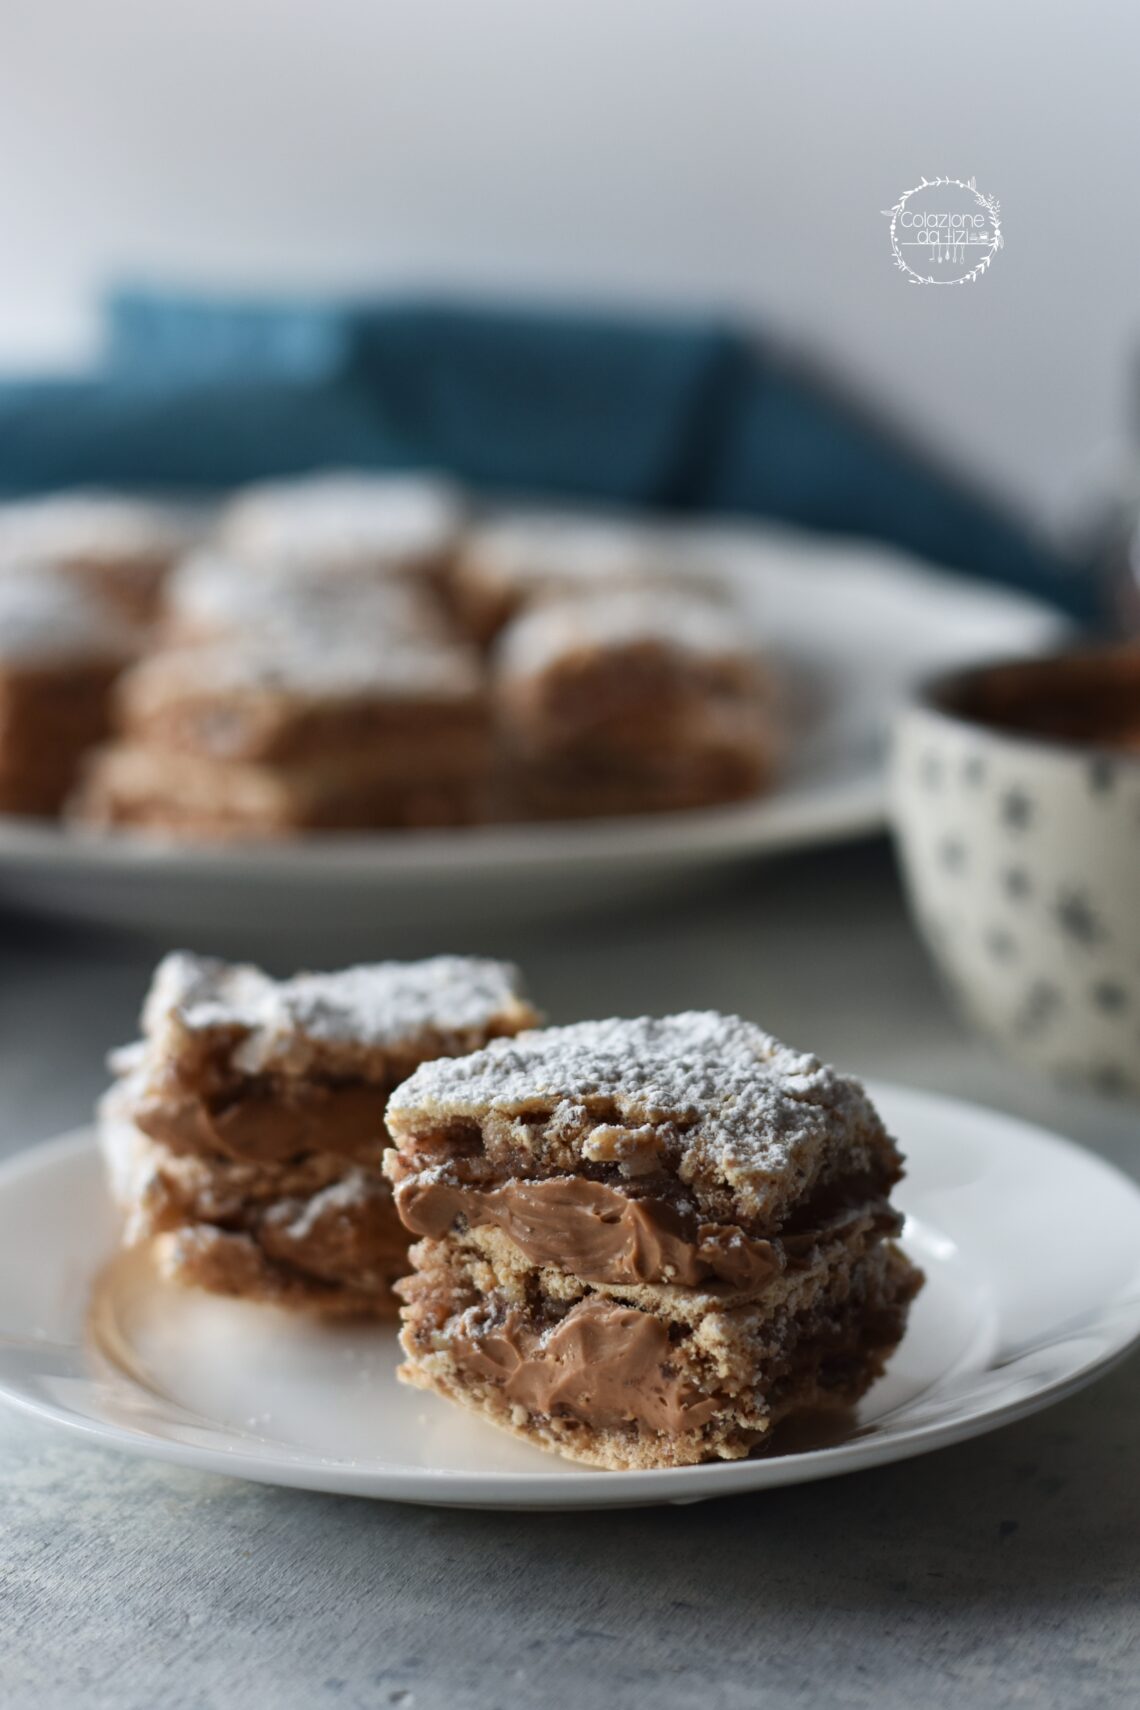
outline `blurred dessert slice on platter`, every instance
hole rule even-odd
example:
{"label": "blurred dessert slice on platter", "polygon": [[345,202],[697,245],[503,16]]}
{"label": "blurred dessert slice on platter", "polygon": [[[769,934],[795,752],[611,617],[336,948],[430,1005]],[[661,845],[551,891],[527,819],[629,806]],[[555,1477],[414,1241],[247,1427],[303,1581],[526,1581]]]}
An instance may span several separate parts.
{"label": "blurred dessert slice on platter", "polygon": [[56,812],[73,785],[83,752],[107,733],[112,682],[132,655],[136,640],[131,627],[63,573],[41,564],[9,565],[0,568],[0,812],[47,816]]}
{"label": "blurred dessert slice on platter", "polygon": [[116,689],[117,740],[89,757],[73,809],[78,820],[94,825],[139,827],[192,837],[270,837],[308,829],[354,829],[465,824],[487,816],[492,766],[492,721],[481,663],[470,649],[431,633],[405,634],[320,620],[250,637],[159,650],[128,671]]}
{"label": "blurred dessert slice on platter", "polygon": [[460,622],[479,645],[488,645],[514,616],[540,601],[565,596],[606,592],[625,587],[684,589],[694,595],[715,599],[726,595],[726,584],[690,550],[682,549],[668,531],[626,518],[557,512],[521,512],[504,514],[470,530],[458,555],[452,578],[453,601]]}
{"label": "blurred dessert slice on platter", "polygon": [[415,1273],[403,1283],[402,1377],[541,1447],[606,1468],[650,1468],[738,1458],[767,1445],[777,1423],[799,1413],[848,1410],[878,1376],[903,1334],[908,1308],[923,1279],[894,1241],[903,1221],[888,1197],[903,1170],[900,1155],[859,1082],[779,1043],[741,1018],[699,1011],[660,1019],[612,1020],[527,1032],[456,1061],[426,1064],[392,1094],[386,1116],[395,1147],[384,1158],[400,1215],[419,1243],[410,1251]]}
{"label": "blurred dessert slice on platter", "polygon": [[166,576],[192,543],[202,523],[185,508],[107,491],[78,489],[0,503],[0,575],[7,563],[35,562],[50,567],[72,580],[80,589],[135,622],[146,623],[153,617]]}
{"label": "blurred dessert slice on platter", "polygon": [[386,1100],[394,1087],[425,1059],[472,1050],[535,1022],[516,969],[507,964],[462,957],[370,965],[276,981],[256,968],[176,953],[160,963],[144,1007],[142,1041],[115,1054],[116,1079],[100,1106],[100,1137],[114,1197],[126,1213],[125,1245],[150,1245],[164,1274],[214,1292],[334,1315],[395,1313],[391,1283],[406,1272],[407,1241],[381,1168]]}
{"label": "blurred dessert slice on platter", "polygon": [[506,783],[515,812],[522,817],[554,818],[682,810],[756,795],[771,779],[777,756],[777,716],[772,672],[734,607],[678,588],[620,587],[615,590],[542,602],[513,620],[501,634],[492,656],[495,704]]}

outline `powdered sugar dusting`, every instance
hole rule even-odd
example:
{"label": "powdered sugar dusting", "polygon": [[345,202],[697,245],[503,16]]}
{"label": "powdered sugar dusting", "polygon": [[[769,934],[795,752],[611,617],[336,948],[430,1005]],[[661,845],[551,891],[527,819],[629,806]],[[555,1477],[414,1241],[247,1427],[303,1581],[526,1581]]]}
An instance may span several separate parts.
{"label": "powdered sugar dusting", "polygon": [[126,689],[136,707],[159,705],[187,696],[267,693],[332,700],[364,697],[463,699],[479,693],[482,679],[476,655],[464,646],[426,635],[412,635],[382,628],[367,630],[337,624],[327,612],[323,618],[271,625],[257,633],[229,635],[192,646],[169,646],[143,660],[131,674]]}
{"label": "powdered sugar dusting", "polygon": [[626,1126],[666,1125],[679,1134],[680,1155],[700,1152],[730,1182],[754,1173],[779,1174],[804,1149],[883,1131],[861,1084],[809,1055],[794,1051],[743,1018],[702,1010],[662,1018],[612,1019],[529,1032],[496,1041],[472,1056],[423,1064],[391,1097],[388,1123],[397,1136],[422,1112],[433,1118],[494,1113],[505,1118],[549,1108],[553,1127],[589,1130],[598,1101],[610,1102]]}
{"label": "powdered sugar dusting", "polygon": [[251,1073],[285,1059],[299,1040],[369,1049],[399,1047],[412,1048],[421,1036],[486,1030],[520,1011],[521,975],[510,963],[448,955],[412,963],[386,962],[353,967],[334,973],[304,973],[279,982],[252,965],[233,965],[176,951],[159,965],[142,1015],[147,1038],[160,1038],[171,1021],[187,1031],[233,1030],[236,1035],[234,1065]]}
{"label": "powdered sugar dusting", "polygon": [[180,564],[164,590],[164,615],[176,626],[205,634],[237,634],[250,631],[297,634],[299,646],[306,632],[323,637],[340,633],[358,638],[384,635],[422,641],[443,636],[440,612],[419,587],[410,583],[349,574],[333,580],[304,563],[270,573],[263,567],[247,565],[215,552],[195,554]]}
{"label": "powdered sugar dusting", "polygon": [[186,548],[194,534],[194,519],[177,508],[109,491],[74,489],[34,498],[8,501],[0,506],[0,557],[31,558],[71,563],[116,560],[170,558]]}
{"label": "powdered sugar dusting", "polygon": [[44,565],[0,565],[0,661],[31,664],[74,661],[125,661],[133,646],[129,631],[69,577]]}
{"label": "powdered sugar dusting", "polygon": [[559,658],[584,649],[614,649],[647,640],[679,653],[719,659],[753,659],[758,645],[749,637],[739,611],[716,600],[677,588],[620,588],[532,606],[507,627],[499,642],[498,662],[505,670],[532,673],[543,669]]}
{"label": "powdered sugar dusting", "polygon": [[462,520],[462,504],[455,490],[441,479],[426,476],[372,475],[359,472],[329,473],[251,488],[230,506],[222,520],[221,537],[230,550],[248,561],[281,566],[308,563],[331,574],[342,568],[370,564],[376,571],[399,570],[416,561],[438,557],[452,547]]}

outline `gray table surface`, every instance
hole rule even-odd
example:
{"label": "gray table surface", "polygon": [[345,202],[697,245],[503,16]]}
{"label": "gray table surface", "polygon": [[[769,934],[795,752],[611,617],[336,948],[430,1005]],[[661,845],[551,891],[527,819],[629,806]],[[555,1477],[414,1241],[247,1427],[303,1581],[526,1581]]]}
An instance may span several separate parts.
{"label": "gray table surface", "polygon": [[[540,1515],[435,1511],[275,1490],[140,1462],[85,1448],[0,1412],[0,1701],[6,1710],[114,1706],[241,1710],[402,1705],[434,1710],[516,1705],[712,1707],[1123,1706],[1137,1704],[1138,1361],[1134,1359],[1082,1394],[1041,1415],[955,1449],[837,1481],[680,1509]],[[864,1072],[975,1099],[1061,1129],[1136,1174],[1140,1169],[1137,1110],[1053,1087],[1001,1061],[956,1022],[908,925],[887,851],[875,845],[783,861],[651,913],[521,936],[472,930],[467,948],[517,955],[552,1018],[709,1005],[742,1011],[787,1038]],[[130,1036],[154,948],[0,918],[0,1154],[82,1122],[102,1082],[104,1050]]]}

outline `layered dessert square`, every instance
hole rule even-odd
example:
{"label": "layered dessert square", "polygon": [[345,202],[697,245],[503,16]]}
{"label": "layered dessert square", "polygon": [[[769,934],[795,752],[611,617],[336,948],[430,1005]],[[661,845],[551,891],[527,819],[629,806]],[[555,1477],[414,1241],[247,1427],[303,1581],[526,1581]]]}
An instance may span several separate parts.
{"label": "layered dessert square", "polygon": [[552,511],[509,513],[486,521],[469,533],[457,557],[452,576],[453,599],[461,621],[476,641],[485,646],[520,612],[549,599],[611,591],[624,587],[680,588],[715,598],[724,585],[660,531],[631,519]]}
{"label": "layered dessert square", "polygon": [[184,509],[112,492],[93,489],[67,491],[0,504],[0,564],[26,560],[54,568],[112,610],[141,624],[152,619],[165,577],[196,534],[196,519]]}
{"label": "layered dessert square", "polygon": [[662,1467],[742,1457],[770,1442],[774,1426],[796,1412],[848,1409],[877,1377],[900,1338],[921,1276],[894,1241],[902,1223],[888,1196],[903,1170],[900,1154],[859,1082],[782,1045],[748,1021],[709,1011],[657,1019],[611,1020],[527,1032],[457,1060],[426,1064],[392,1094],[386,1116],[395,1145],[384,1158],[400,1217],[418,1244],[410,1250],[415,1272],[403,1283],[402,1379],[458,1403],[520,1437],[588,1464],[612,1468]]}
{"label": "layered dessert square", "polygon": [[107,734],[111,683],[129,659],[134,641],[128,628],[64,575],[37,564],[0,567],[0,811],[36,815],[55,814],[72,786],[82,754]]}
{"label": "layered dessert square", "polygon": [[492,767],[491,714],[480,661],[467,647],[436,636],[363,631],[315,622],[264,634],[159,650],[126,674],[116,690],[117,741],[91,759],[74,808],[80,820],[104,826],[128,825],[202,836],[263,837],[307,829],[351,829],[468,823],[485,815]]}
{"label": "layered dessert square", "polygon": [[126,1212],[125,1244],[151,1243],[164,1273],[214,1292],[340,1315],[394,1312],[391,1283],[406,1271],[407,1241],[381,1168],[388,1096],[417,1065],[435,1056],[470,1051],[535,1022],[515,968],[503,963],[454,956],[406,964],[387,962],[277,981],[254,967],[175,953],[160,963],[144,1007],[141,1042],[114,1055],[115,1082],[100,1106],[100,1133],[113,1193]]}
{"label": "layered dessert square", "polygon": [[739,614],[728,605],[676,589],[624,589],[542,604],[518,616],[501,635],[492,659],[496,710],[511,800],[522,817],[569,817],[679,810],[739,799],[758,793],[771,778],[776,756],[776,721],[771,674]]}

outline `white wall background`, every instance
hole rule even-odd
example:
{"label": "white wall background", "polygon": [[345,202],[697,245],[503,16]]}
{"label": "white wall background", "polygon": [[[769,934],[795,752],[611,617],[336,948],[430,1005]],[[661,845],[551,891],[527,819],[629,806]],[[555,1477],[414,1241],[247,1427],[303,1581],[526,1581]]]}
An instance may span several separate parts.
{"label": "white wall background", "polygon": [[[921,0],[255,0],[0,0],[0,366],[66,364],[92,348],[92,294],[122,271],[185,283],[351,287],[416,283],[730,307],[825,355],[963,466],[1046,522],[1065,517],[1085,480],[1091,454],[1123,419],[1127,361],[1140,333],[1140,101],[1140,9],[1125,0]],[[1001,199],[1006,247],[982,282],[953,292],[909,287],[891,267],[884,208],[925,173],[970,177]]]}

